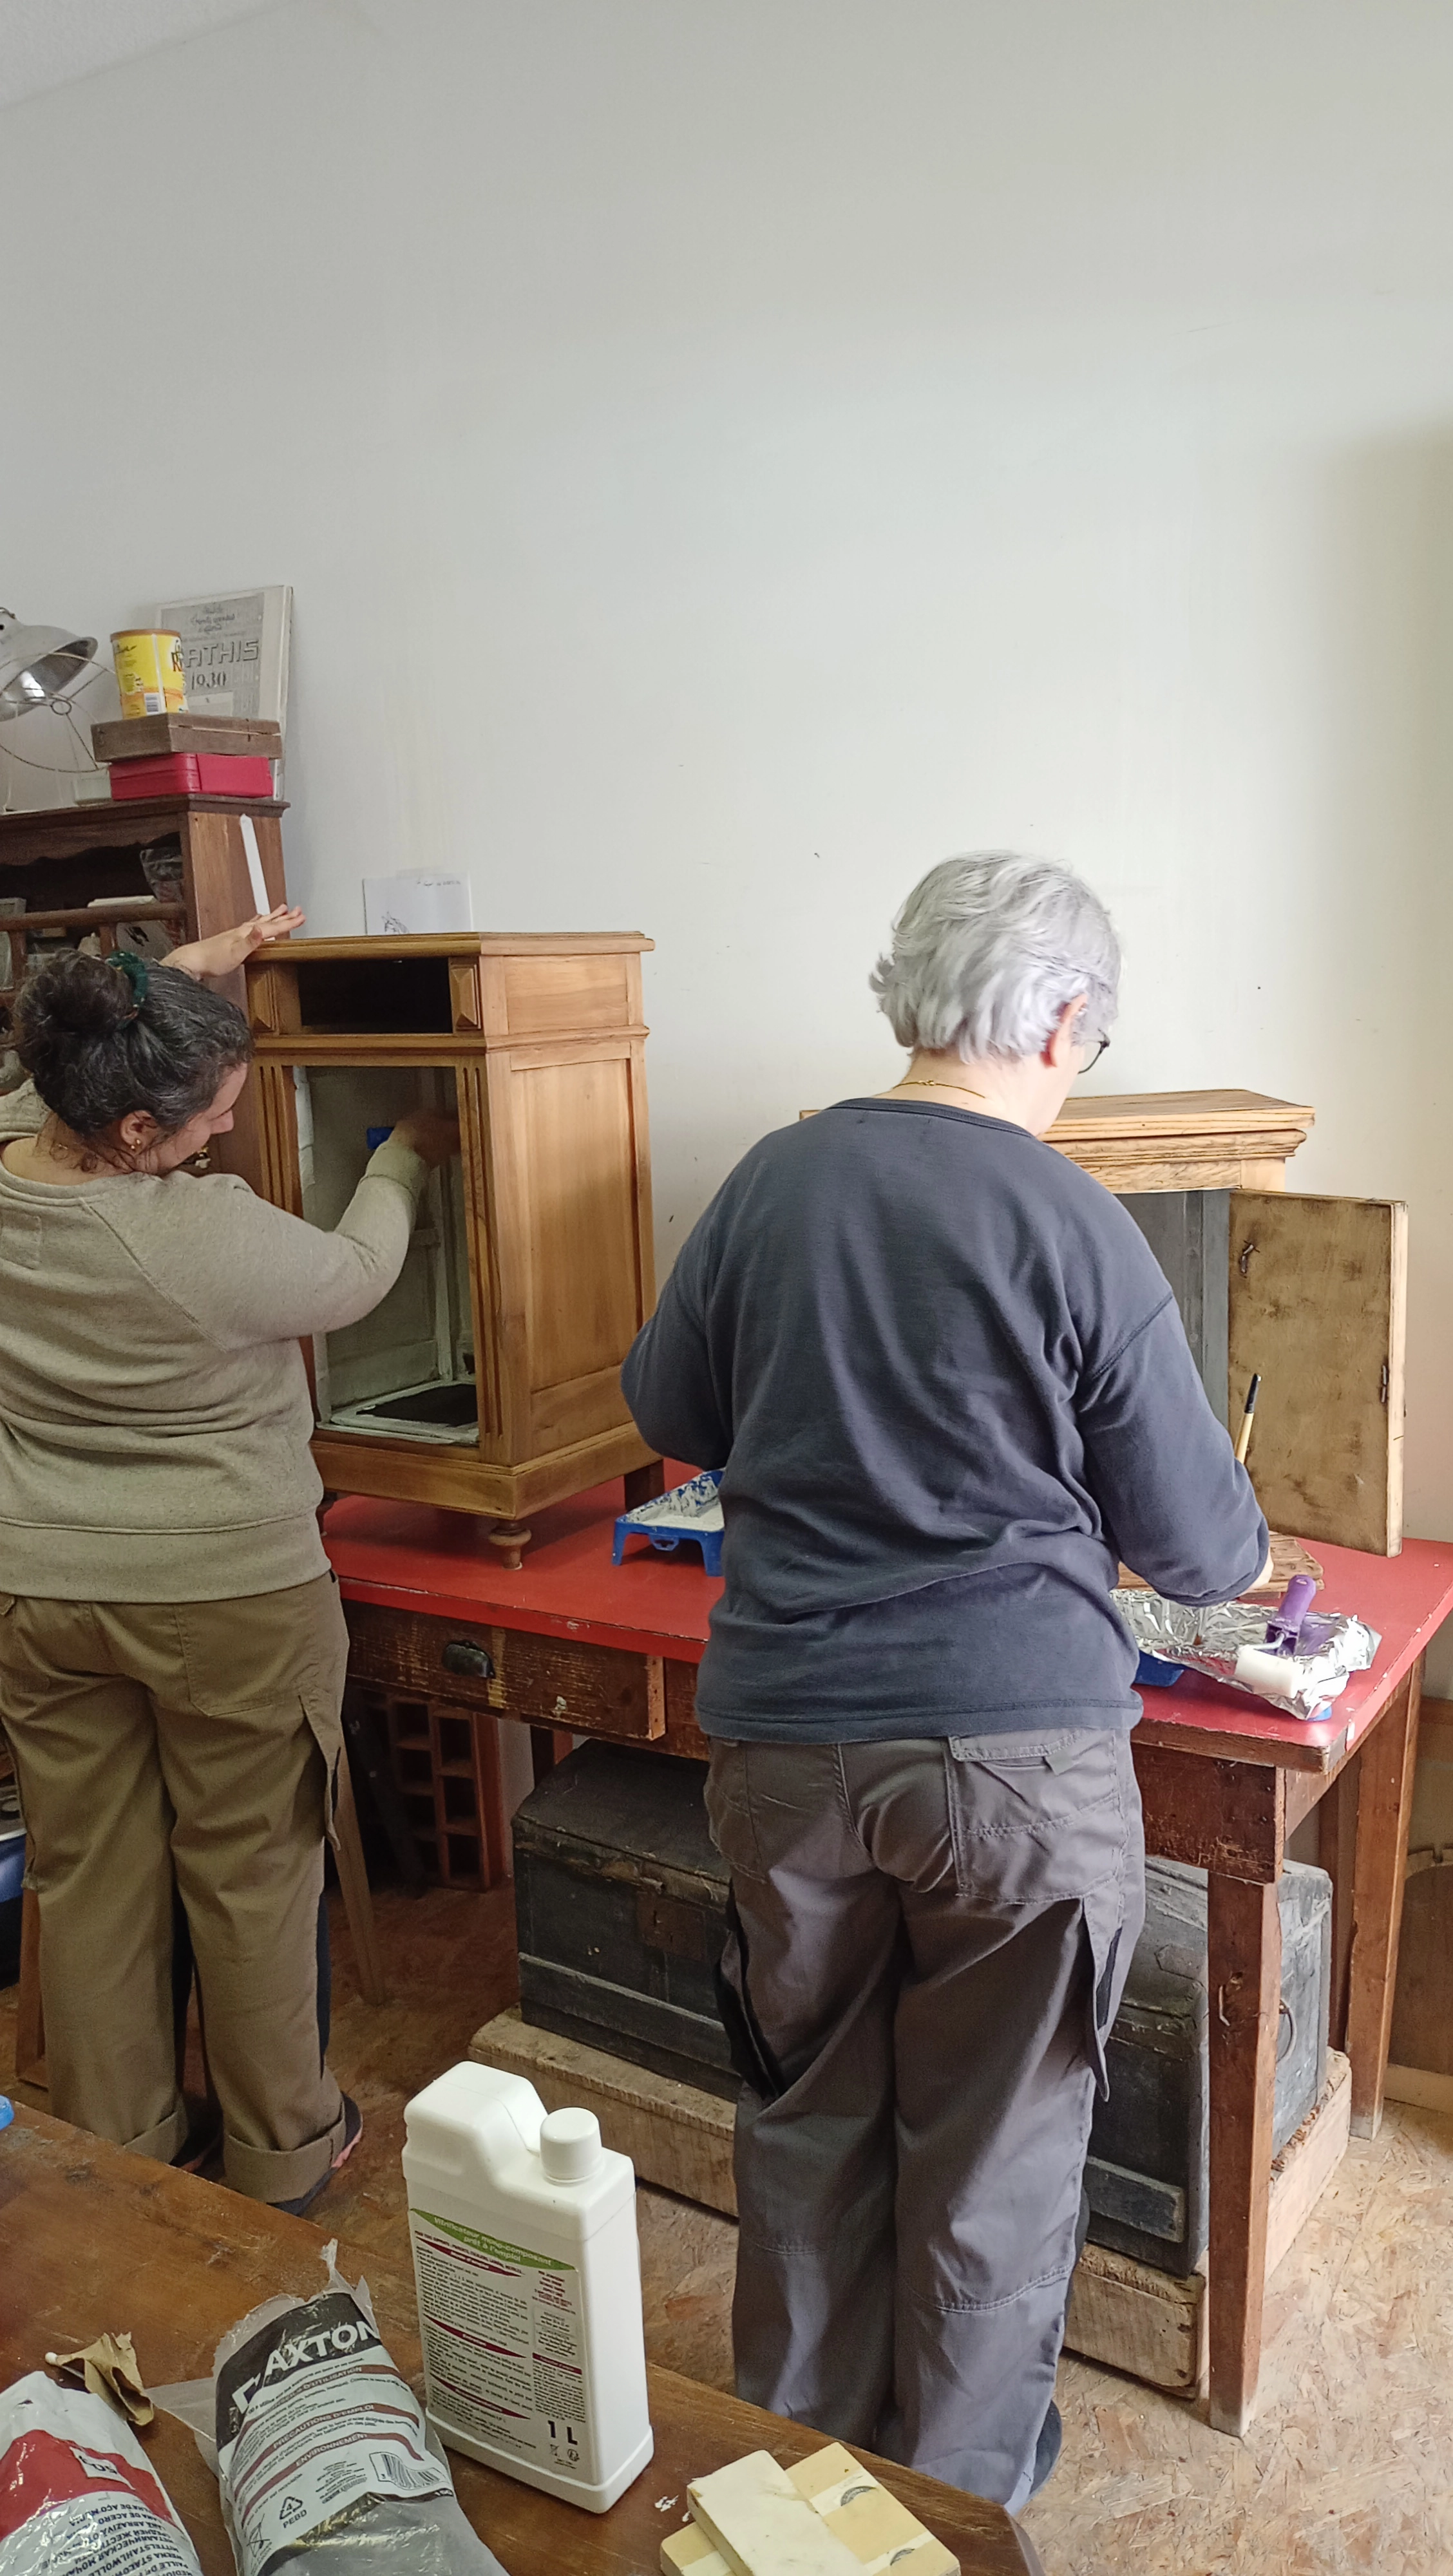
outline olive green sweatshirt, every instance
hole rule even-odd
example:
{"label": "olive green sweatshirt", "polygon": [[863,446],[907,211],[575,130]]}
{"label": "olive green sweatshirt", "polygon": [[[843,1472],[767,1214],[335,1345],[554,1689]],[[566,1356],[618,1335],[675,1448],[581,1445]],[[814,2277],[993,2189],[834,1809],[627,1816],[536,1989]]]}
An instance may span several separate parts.
{"label": "olive green sweatshirt", "polygon": [[[25,1181],[0,1168],[0,1593],[138,1603],[226,1599],[297,1586],[328,1570],[314,1514],[323,1488],[308,1449],[314,1418],[299,1338],[353,1323],[380,1302],[402,1269],[427,1166],[409,1147],[389,1139],[378,1148],[336,1230],[327,1234],[261,1200],[235,1175],[98,1176],[71,1186]],[[43,1115],[30,1088],[0,1098],[0,1144],[36,1127]]]}

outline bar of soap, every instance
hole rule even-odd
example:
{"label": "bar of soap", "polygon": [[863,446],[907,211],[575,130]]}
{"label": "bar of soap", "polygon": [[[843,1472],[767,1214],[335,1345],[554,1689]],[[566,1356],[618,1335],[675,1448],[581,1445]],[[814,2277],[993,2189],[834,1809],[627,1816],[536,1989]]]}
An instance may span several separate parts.
{"label": "bar of soap", "polygon": [[863,2562],[828,2528],[820,2514],[769,2452],[759,2450],[689,2485],[688,2498],[694,2518],[735,2576],[863,2576]]}

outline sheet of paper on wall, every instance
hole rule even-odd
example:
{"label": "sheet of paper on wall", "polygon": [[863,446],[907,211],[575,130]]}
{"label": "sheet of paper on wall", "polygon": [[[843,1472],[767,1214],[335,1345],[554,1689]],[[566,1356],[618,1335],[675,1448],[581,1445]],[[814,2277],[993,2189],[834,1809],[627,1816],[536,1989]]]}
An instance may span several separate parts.
{"label": "sheet of paper on wall", "polygon": [[[162,603],[155,612],[157,627],[180,636],[189,712],[237,718],[257,717],[279,723],[286,738],[292,592],[286,584]],[[275,786],[280,793],[282,762],[274,762]]]}
{"label": "sheet of paper on wall", "polygon": [[473,929],[472,886],[468,878],[433,874],[422,871],[363,881],[365,930],[368,935],[414,935]]}

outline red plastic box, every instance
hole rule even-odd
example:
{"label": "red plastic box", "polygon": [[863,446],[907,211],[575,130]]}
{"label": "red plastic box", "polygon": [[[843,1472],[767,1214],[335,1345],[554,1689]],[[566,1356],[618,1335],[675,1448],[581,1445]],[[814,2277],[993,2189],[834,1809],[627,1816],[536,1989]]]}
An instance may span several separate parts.
{"label": "red plastic box", "polygon": [[110,764],[111,795],[115,801],[181,795],[206,795],[251,800],[274,796],[272,763],[269,758],[208,753],[174,753],[161,756],[114,760]]}

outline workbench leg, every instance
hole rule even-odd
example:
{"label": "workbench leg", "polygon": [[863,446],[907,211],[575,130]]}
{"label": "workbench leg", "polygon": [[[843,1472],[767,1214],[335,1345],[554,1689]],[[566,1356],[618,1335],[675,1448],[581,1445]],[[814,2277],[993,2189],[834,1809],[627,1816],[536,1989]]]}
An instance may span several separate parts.
{"label": "workbench leg", "polygon": [[1346,2041],[1351,2067],[1351,2129],[1357,2137],[1374,2138],[1380,2125],[1396,1982],[1405,1877],[1405,1859],[1416,1759],[1422,1675],[1421,1659],[1381,1719],[1373,1726],[1361,1752],[1353,1888],[1353,1917]]}
{"label": "workbench leg", "polygon": [[1210,2421],[1215,2430],[1244,2435],[1254,2410],[1260,2363],[1277,2042],[1280,2010],[1281,1940],[1277,1887],[1212,1875],[1208,1881],[1209,2175],[1209,2315]]}
{"label": "workbench leg", "polygon": [[1356,1831],[1360,1756],[1354,1753],[1318,1803],[1318,1862],[1332,1880],[1329,2042],[1334,2049],[1345,2051],[1352,1938]]}
{"label": "workbench leg", "polygon": [[530,1728],[533,1777],[537,1785],[555,1767],[566,1759],[573,1749],[573,1733],[567,1729],[553,1729],[533,1724]]}
{"label": "workbench leg", "polygon": [[335,1864],[354,1947],[359,1986],[365,2002],[379,2006],[388,2000],[377,1936],[377,1931],[345,1748],[337,1769],[335,1795]]}
{"label": "workbench leg", "polygon": [[630,1511],[653,1499],[661,1498],[665,1491],[665,1476],[664,1461],[658,1459],[642,1467],[625,1472],[623,1479],[625,1511]]}

